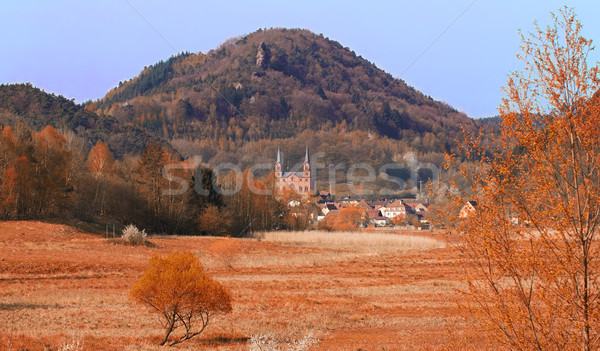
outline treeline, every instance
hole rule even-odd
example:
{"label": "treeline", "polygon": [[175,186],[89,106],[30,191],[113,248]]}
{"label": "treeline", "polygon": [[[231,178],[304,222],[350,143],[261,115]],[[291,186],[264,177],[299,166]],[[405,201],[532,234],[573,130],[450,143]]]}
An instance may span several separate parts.
{"label": "treeline", "polygon": [[145,68],[143,72],[141,72],[139,76],[126,82],[119,82],[118,87],[107,94],[115,102],[121,102],[149,92],[154,89],[158,89],[168,82],[173,76],[173,65],[179,58],[183,58],[191,54],[190,53],[185,52],[172,56],[166,61],[162,60],[155,64]]}
{"label": "treeline", "polygon": [[216,177],[212,170],[181,160],[179,155],[157,142],[148,142],[140,156],[128,156],[116,161],[105,142],[99,141],[86,154],[83,140],[72,133],[63,135],[50,125],[36,133],[20,121],[15,127],[0,127],[0,219],[42,219],[47,218],[76,219],[95,222],[117,222],[125,225],[131,223],[152,233],[183,234],[242,235],[254,231],[269,230],[275,228],[299,228],[306,225],[308,217],[290,213],[269,190],[274,189],[274,179],[272,175],[262,180],[256,179],[247,171],[242,174],[228,172]]}

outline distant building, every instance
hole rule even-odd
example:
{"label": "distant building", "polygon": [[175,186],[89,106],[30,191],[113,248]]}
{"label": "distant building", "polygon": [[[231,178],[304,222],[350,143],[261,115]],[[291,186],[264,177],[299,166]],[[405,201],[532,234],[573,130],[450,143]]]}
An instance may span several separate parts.
{"label": "distant building", "polygon": [[424,213],[428,211],[428,210],[427,206],[419,202],[406,202],[405,204],[410,207],[415,214],[419,215]]}
{"label": "distant building", "polygon": [[368,210],[367,213],[369,223],[373,224],[376,227],[382,227],[388,225],[388,218],[384,216],[382,216],[381,212],[378,210]]}
{"label": "distant building", "polygon": [[471,200],[470,200],[463,206],[459,214],[459,218],[467,218],[473,215],[477,212],[477,208],[478,204],[477,201]]}
{"label": "distant building", "polygon": [[381,208],[381,212],[384,217],[390,218],[390,219],[400,215],[404,216],[411,210],[407,211],[407,205],[401,200],[397,200],[392,202]]}
{"label": "distant building", "polygon": [[333,201],[332,200],[332,198],[331,193],[330,193],[326,191],[320,191],[317,195],[317,201],[321,203],[325,203]]}
{"label": "distant building", "polygon": [[275,167],[275,175],[277,179],[277,190],[282,191],[288,189],[307,197],[314,191],[314,182],[311,175],[311,168],[308,148],[307,147],[302,171],[298,172],[285,172],[282,160],[282,155],[280,149],[278,149]]}

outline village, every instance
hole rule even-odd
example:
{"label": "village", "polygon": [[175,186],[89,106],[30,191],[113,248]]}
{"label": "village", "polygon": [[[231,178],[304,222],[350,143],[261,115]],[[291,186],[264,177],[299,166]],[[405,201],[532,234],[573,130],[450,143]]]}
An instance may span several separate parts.
{"label": "village", "polygon": [[317,206],[320,212],[317,218],[318,223],[328,216],[334,216],[338,215],[342,209],[359,209],[363,211],[363,219],[358,227],[395,227],[405,229],[431,229],[431,225],[427,217],[430,204],[419,202],[414,199],[389,199],[385,198],[374,200],[366,200],[358,196],[347,196],[341,197],[338,201],[334,201],[330,193],[326,192],[319,192],[318,197]]}
{"label": "village", "polygon": [[[344,218],[348,222],[353,222],[359,228],[374,227],[393,227],[407,229],[431,229],[431,224],[426,216],[430,206],[429,200],[419,201],[415,199],[381,198],[374,200],[369,200],[357,195],[351,195],[343,196],[336,200],[334,195],[327,191],[315,191],[315,181],[311,172],[311,164],[309,150],[307,147],[301,172],[285,172],[281,150],[278,149],[275,167],[275,175],[277,179],[277,189],[281,192],[288,190],[296,193],[305,199],[310,198],[312,192],[316,205],[316,211],[311,211],[310,217],[313,224],[323,223],[329,218],[344,215],[344,211],[354,219]],[[301,202],[297,200],[292,200],[287,204],[292,208],[300,206]],[[294,214],[300,216],[300,210]]]}

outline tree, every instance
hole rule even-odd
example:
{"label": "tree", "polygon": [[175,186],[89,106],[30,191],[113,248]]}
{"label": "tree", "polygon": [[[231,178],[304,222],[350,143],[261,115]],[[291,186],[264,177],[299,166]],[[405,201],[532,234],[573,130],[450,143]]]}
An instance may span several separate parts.
{"label": "tree", "polygon": [[249,167],[242,174],[240,179],[232,172],[224,177],[223,186],[225,189],[229,190],[239,187],[239,190],[234,195],[226,197],[226,206],[229,211],[234,217],[232,223],[232,231],[238,235],[260,231],[266,231],[271,230],[281,224],[280,221],[282,215],[281,204],[275,196],[275,178],[273,172],[262,180],[256,178]]}
{"label": "tree", "polygon": [[406,214],[398,214],[391,219],[391,222],[395,225],[406,225],[407,221]]}
{"label": "tree", "polygon": [[366,218],[366,212],[364,209],[355,207],[341,208],[336,214],[330,213],[322,220],[320,224],[320,228],[327,230],[344,231],[353,231],[357,229],[361,224],[363,224]]}
{"label": "tree", "polygon": [[190,187],[187,192],[185,201],[186,213],[186,220],[191,226],[187,228],[190,232],[198,228],[203,234],[210,235],[223,235],[229,230],[231,222],[223,210],[224,204],[224,200],[218,185],[216,185],[216,177],[212,169],[202,166],[196,168],[191,178]]}
{"label": "tree", "polygon": [[94,189],[93,205],[93,209],[97,211],[100,215],[104,215],[106,211],[107,194],[110,184],[108,176],[112,173],[114,159],[107,145],[99,140],[96,144],[90,151],[87,159],[86,166],[89,171],[94,177],[94,179],[91,185]]}
{"label": "tree", "polygon": [[146,201],[148,211],[147,216],[148,223],[150,223],[155,231],[162,231],[167,232],[170,228],[164,226],[164,208],[167,198],[161,195],[166,188],[167,182],[163,175],[163,169],[169,162],[168,156],[159,142],[152,141],[148,143],[143,151],[138,165],[137,174],[137,180],[139,188]]}
{"label": "tree", "polygon": [[[458,227],[463,236],[462,250],[472,310],[478,314],[486,332],[511,349],[526,350],[532,349],[591,350],[600,348],[600,245],[598,233],[600,221],[600,92],[599,64],[589,68],[586,61],[592,48],[592,41],[581,36],[582,26],[571,9],[564,7],[557,16],[553,14],[554,24],[543,30],[536,25],[536,31],[527,36],[522,35],[522,53],[518,56],[525,62],[525,69],[510,76],[500,108],[502,132],[497,149],[493,151],[474,140],[468,151],[478,163],[479,171],[463,173],[471,180],[472,188],[478,202],[477,215],[459,221]],[[462,206],[467,198],[457,198],[457,205]]]}
{"label": "tree", "polygon": [[86,166],[91,173],[95,175],[107,175],[111,171],[114,161],[114,159],[107,145],[100,140],[99,139],[95,146],[90,150],[86,164]]}
{"label": "tree", "polygon": [[202,333],[214,316],[221,314],[226,314],[232,311],[231,296],[227,288],[207,275],[199,259],[193,253],[189,252],[174,252],[164,257],[155,255],[151,258],[148,266],[138,281],[131,289],[130,296],[137,303],[148,306],[161,315],[165,334],[160,345],[166,344],[174,331],[180,327],[184,328],[184,334],[169,343],[169,345],[174,345],[190,339]]}
{"label": "tree", "polygon": [[231,222],[228,212],[220,209],[216,206],[210,205],[203,209],[199,216],[197,221],[198,225],[197,227],[200,232],[205,235],[223,236],[230,232]]}
{"label": "tree", "polygon": [[219,188],[216,184],[216,177],[212,169],[201,166],[196,169],[191,179],[191,189],[190,196],[188,199],[189,207],[197,206],[199,210],[202,210],[208,206],[213,205],[221,209],[224,205],[224,200]]}
{"label": "tree", "polygon": [[32,213],[47,215],[55,215],[64,208],[68,200],[68,193],[72,191],[72,186],[70,177],[72,165],[72,156],[65,146],[66,139],[57,130],[50,126],[46,126],[41,132],[33,134],[34,148],[33,156],[31,160],[33,165],[32,170],[32,178],[26,186],[33,187],[32,208]]}

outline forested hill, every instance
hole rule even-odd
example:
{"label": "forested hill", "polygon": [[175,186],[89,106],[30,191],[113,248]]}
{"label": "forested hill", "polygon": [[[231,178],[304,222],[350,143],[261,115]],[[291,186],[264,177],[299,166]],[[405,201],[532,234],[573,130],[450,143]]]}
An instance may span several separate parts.
{"label": "forested hill", "polygon": [[29,84],[2,84],[0,88],[0,125],[14,125],[19,121],[23,122],[30,128],[38,131],[49,125],[64,132],[68,130],[87,141],[88,149],[99,140],[106,142],[115,156],[120,157],[129,153],[139,153],[148,141],[159,140],[153,133],[138,127],[133,124],[118,123],[114,117],[96,113],[60,95],[49,94]]}
{"label": "forested hill", "polygon": [[227,40],[216,49],[205,53],[183,53],[143,69],[139,75],[108,92],[103,99],[77,105],[71,100],[45,92],[29,84],[0,85],[0,124],[13,125],[20,120],[36,131],[49,124],[63,132],[70,130],[83,139],[88,148],[100,140],[106,143],[115,157],[120,158],[127,154],[139,154],[149,140],[160,140],[166,147],[168,143],[184,157],[194,155],[211,164],[229,162],[245,167],[255,162],[272,162],[279,146],[286,156],[285,162],[292,164],[303,158],[305,145],[315,152],[325,152],[324,162],[349,165],[354,162],[369,162],[375,166],[402,160],[406,152],[416,152],[421,161],[441,164],[444,151],[451,148],[460,135],[462,126],[475,126],[480,124],[444,103],[434,100],[388,74],[342,45],[321,35],[298,29],[270,29]]}
{"label": "forested hill", "polygon": [[136,77],[126,82],[122,82],[102,99],[89,106],[92,110],[115,117],[119,121],[131,123],[168,139],[183,141],[211,140],[222,148],[237,149],[248,142],[299,137],[305,131],[324,131],[337,129],[344,132],[360,131],[397,140],[423,151],[435,151],[452,142],[459,132],[461,125],[473,124],[473,120],[444,103],[434,100],[388,74],[336,41],[301,29],[269,29],[230,39],[208,53],[183,53],[146,68]]}

